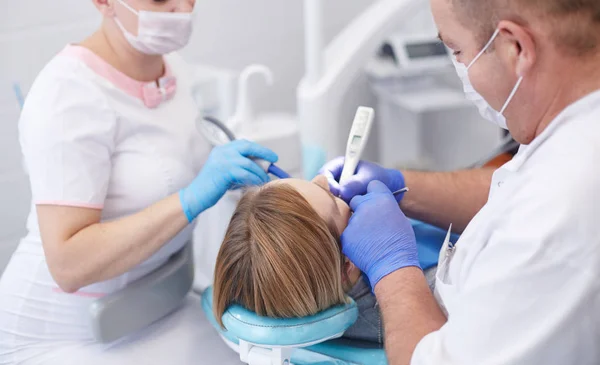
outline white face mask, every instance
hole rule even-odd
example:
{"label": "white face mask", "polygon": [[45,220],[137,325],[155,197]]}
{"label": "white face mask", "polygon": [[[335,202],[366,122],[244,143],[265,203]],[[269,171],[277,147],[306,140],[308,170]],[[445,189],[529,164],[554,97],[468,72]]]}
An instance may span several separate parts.
{"label": "white face mask", "polygon": [[464,91],[467,99],[473,102],[477,107],[481,115],[486,119],[504,129],[508,129],[506,120],[503,114],[518,90],[524,78],[520,77],[512,91],[501,110],[499,112],[493,109],[487,102],[473,87],[470,81],[468,71],[473,65],[485,52],[491,45],[500,32],[496,30],[492,37],[485,46],[471,62],[468,66],[466,66],[458,62],[453,58],[453,62],[456,69],[457,73],[463,84]]}
{"label": "white face mask", "polygon": [[136,36],[127,31],[119,20],[115,17],[115,21],[132,47],[145,54],[152,55],[164,55],[179,50],[188,44],[193,30],[193,17],[192,13],[174,13],[141,11],[137,11],[122,0],[116,0],[138,17],[138,35]]}

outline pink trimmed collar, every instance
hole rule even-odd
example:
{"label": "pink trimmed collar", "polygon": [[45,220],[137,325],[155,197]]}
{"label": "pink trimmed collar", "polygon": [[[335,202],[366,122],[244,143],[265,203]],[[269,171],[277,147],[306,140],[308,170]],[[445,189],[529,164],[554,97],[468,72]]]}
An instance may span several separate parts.
{"label": "pink trimmed collar", "polygon": [[61,53],[61,55],[77,58],[83,62],[98,75],[106,79],[114,85],[129,95],[141,100],[147,108],[157,108],[161,103],[170,99],[174,96],[177,84],[175,75],[174,77],[169,66],[165,64],[165,75],[158,80],[158,86],[156,82],[144,82],[135,80],[124,74],[115,68],[93,52],[85,47],[74,45],[67,45]]}

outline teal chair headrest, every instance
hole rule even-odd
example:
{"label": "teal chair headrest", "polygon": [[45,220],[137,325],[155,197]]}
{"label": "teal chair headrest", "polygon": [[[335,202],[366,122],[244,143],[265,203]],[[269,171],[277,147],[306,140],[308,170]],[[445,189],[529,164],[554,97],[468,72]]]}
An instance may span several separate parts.
{"label": "teal chair headrest", "polygon": [[[237,338],[257,345],[280,346],[288,346],[293,347],[320,342],[340,335],[354,323],[358,317],[358,308],[352,299],[348,297],[348,304],[333,307],[315,315],[303,318],[279,319],[260,316],[238,305],[231,306],[224,314],[222,320],[227,330],[223,334],[230,340]],[[212,312],[212,286],[203,293],[202,304],[207,315]]]}

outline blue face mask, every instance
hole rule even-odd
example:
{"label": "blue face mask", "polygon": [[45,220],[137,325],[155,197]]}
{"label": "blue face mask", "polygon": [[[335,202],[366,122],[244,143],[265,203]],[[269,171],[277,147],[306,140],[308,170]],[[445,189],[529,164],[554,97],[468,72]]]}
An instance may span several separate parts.
{"label": "blue face mask", "polygon": [[467,67],[453,59],[453,62],[456,69],[457,73],[463,84],[464,91],[468,100],[472,101],[477,106],[480,113],[484,118],[504,129],[508,129],[506,119],[503,114],[518,90],[524,78],[520,77],[512,91],[501,110],[499,112],[493,109],[487,102],[473,87],[470,81],[468,71],[473,65],[488,49],[499,34],[499,30],[496,30],[491,38],[485,46],[471,62]]}

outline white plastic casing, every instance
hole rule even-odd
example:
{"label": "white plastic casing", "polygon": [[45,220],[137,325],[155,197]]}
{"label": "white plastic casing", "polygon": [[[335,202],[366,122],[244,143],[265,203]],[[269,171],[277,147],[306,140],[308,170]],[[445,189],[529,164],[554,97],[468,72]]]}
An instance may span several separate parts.
{"label": "white plastic casing", "polygon": [[344,167],[340,179],[340,184],[342,184],[349,178],[354,175],[357,166],[360,160],[368,140],[374,118],[374,109],[362,106],[357,110],[351,129],[347,144]]}

